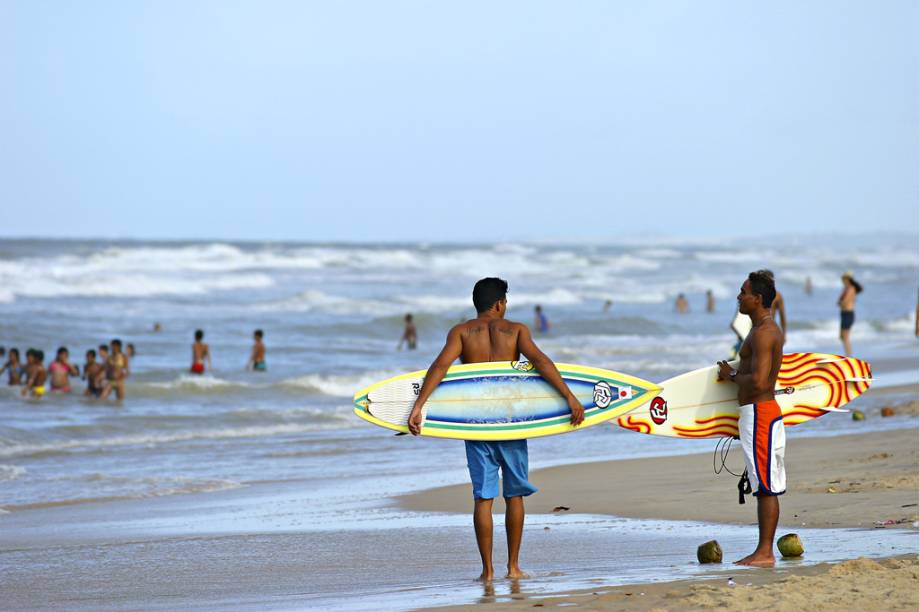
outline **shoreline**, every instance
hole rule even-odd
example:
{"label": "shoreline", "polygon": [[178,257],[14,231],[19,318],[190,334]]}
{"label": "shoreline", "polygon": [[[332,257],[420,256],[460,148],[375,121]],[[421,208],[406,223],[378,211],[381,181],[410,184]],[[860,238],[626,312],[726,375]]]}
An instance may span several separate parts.
{"label": "shoreline", "polygon": [[630,610],[664,612],[670,611],[723,609],[728,610],[774,610],[796,612],[800,610],[875,609],[880,598],[884,598],[884,608],[890,610],[911,610],[919,606],[919,555],[909,554],[870,559],[863,557],[835,563],[778,566],[773,570],[728,572],[720,577],[702,577],[694,579],[595,587],[547,594],[526,591],[524,581],[507,593],[485,594],[474,604],[444,606],[424,609],[439,612],[464,611],[470,609],[530,610],[536,607],[585,607],[592,610]]}

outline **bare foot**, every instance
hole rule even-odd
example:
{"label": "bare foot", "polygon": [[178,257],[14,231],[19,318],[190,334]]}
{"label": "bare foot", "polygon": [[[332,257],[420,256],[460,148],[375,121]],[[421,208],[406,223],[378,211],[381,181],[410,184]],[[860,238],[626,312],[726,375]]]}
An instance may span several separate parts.
{"label": "bare foot", "polygon": [[775,563],[775,559],[774,555],[754,552],[754,553],[744,558],[734,562],[734,564],[739,565],[768,568],[774,567]]}
{"label": "bare foot", "polygon": [[523,579],[530,578],[530,575],[524,572],[518,567],[516,568],[509,568],[507,573],[506,578],[513,579]]}
{"label": "bare foot", "polygon": [[477,581],[484,582],[488,583],[493,581],[493,570],[483,570],[482,574],[476,579]]}

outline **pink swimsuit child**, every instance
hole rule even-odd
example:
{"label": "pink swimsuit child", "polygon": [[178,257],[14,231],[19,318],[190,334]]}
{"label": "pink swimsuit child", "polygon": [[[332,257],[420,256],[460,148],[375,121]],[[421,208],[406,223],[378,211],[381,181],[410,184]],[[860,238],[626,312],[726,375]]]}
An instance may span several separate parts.
{"label": "pink swimsuit child", "polygon": [[[49,366],[49,371],[53,374],[60,372],[69,375],[70,371],[68,367],[58,361],[53,361]],[[71,387],[68,385],[61,387],[52,387],[51,391],[58,393],[67,393],[71,392]]]}

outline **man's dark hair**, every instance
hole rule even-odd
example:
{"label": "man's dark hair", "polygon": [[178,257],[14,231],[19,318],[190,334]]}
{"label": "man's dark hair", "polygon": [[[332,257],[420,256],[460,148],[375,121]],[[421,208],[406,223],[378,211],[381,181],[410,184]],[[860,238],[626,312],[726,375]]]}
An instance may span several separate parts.
{"label": "man's dark hair", "polygon": [[107,352],[109,351],[109,347],[107,345],[103,344],[102,344],[100,345],[99,345],[98,349],[103,352]]}
{"label": "man's dark hair", "polygon": [[256,329],[254,333],[254,335],[258,338],[262,338],[263,336],[263,331],[260,329]]}
{"label": "man's dark hair", "polygon": [[115,346],[116,346],[120,349],[122,346],[120,339],[113,339],[110,344],[114,347]]}
{"label": "man's dark hair", "polygon": [[92,356],[94,359],[96,356],[96,351],[93,349],[89,349],[86,353],[87,356]]}
{"label": "man's dark hair", "polygon": [[196,330],[194,335],[195,339],[195,340],[199,341],[203,339],[204,335],[204,334],[203,330],[199,329],[197,330]]}
{"label": "man's dark hair", "polygon": [[26,353],[26,357],[32,357],[36,356],[37,350],[31,347],[27,349]]}
{"label": "man's dark hair", "polygon": [[508,283],[500,278],[494,277],[489,277],[479,280],[475,285],[473,291],[473,302],[476,309],[477,313],[482,313],[487,311],[497,302],[505,298],[507,293]]}
{"label": "man's dark hair", "polygon": [[9,350],[9,355],[11,355],[15,354],[18,360],[19,356],[20,358],[20,353],[18,349],[19,348],[14,347]]}
{"label": "man's dark hair", "polygon": [[765,270],[760,270],[755,272],[751,272],[748,277],[750,284],[752,293],[761,296],[763,306],[770,309],[776,295],[775,284],[772,276]]}
{"label": "man's dark hair", "polygon": [[62,346],[57,349],[57,356],[59,356],[63,353],[69,353],[68,349],[66,347]]}
{"label": "man's dark hair", "polygon": [[35,357],[39,362],[43,362],[44,358],[44,352],[40,350],[35,350],[34,353]]}

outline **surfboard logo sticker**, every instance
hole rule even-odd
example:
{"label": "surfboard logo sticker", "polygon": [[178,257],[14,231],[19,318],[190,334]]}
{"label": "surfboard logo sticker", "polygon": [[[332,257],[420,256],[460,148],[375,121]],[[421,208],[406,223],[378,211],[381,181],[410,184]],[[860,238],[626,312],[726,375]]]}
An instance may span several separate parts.
{"label": "surfboard logo sticker", "polygon": [[658,425],[661,425],[666,422],[668,414],[667,402],[662,397],[658,396],[651,401],[649,412],[653,422]]}
{"label": "surfboard logo sticker", "polygon": [[613,394],[612,389],[608,383],[604,381],[600,381],[594,385],[593,398],[595,405],[600,408],[607,408],[613,400]]}
{"label": "surfboard logo sticker", "polygon": [[533,364],[528,361],[512,361],[511,365],[513,369],[523,372],[529,372],[535,369],[534,368]]}
{"label": "surfboard logo sticker", "polygon": [[795,392],[795,388],[794,386],[790,386],[785,388],[778,392],[780,393],[789,395],[794,393]]}

